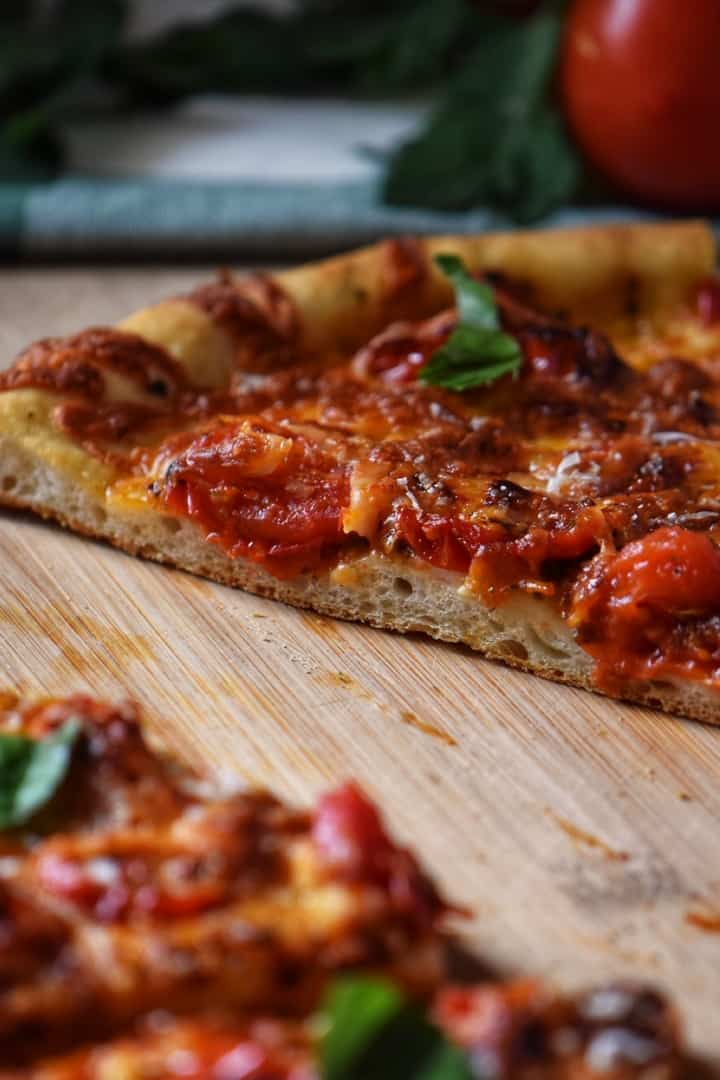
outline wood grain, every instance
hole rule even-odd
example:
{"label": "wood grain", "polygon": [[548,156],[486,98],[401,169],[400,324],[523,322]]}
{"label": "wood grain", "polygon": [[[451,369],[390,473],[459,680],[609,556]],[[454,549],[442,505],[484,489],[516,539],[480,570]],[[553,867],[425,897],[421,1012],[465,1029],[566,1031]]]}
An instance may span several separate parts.
{"label": "wood grain", "polygon": [[[249,783],[266,784],[301,802],[339,778],[354,775],[382,802],[395,830],[414,843],[452,896],[477,912],[464,931],[493,968],[538,972],[568,986],[618,975],[650,980],[669,988],[683,1008],[695,1050],[710,1055],[719,1067],[720,927],[720,732],[554,685],[480,660],[466,650],[414,638],[403,638],[302,613],[131,558],[21,516],[0,517],[0,690],[17,689],[31,697],[87,689],[102,695],[139,698],[161,742],[185,757],[218,770],[239,770]],[[202,277],[201,271],[105,270],[4,271],[0,276],[0,351],[5,360],[34,336],[114,319],[156,297],[183,290]]]}

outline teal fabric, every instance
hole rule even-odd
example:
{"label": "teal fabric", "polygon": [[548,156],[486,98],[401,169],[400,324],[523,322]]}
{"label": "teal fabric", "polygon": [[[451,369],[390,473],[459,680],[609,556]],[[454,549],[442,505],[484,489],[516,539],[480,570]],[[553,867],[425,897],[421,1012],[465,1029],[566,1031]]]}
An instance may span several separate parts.
{"label": "teal fabric", "polygon": [[[277,254],[300,255],[345,248],[391,234],[436,232],[474,232],[511,225],[502,215],[484,209],[465,213],[443,213],[386,207],[379,200],[374,182],[317,183],[199,182],[144,180],[107,180],[71,177],[47,184],[0,185],[0,249],[37,257],[163,256],[168,255],[243,257],[272,257]],[[619,206],[557,212],[543,224],[572,224],[584,221],[652,220],[660,216]]]}
{"label": "teal fabric", "polygon": [[8,255],[17,251],[21,243],[24,232],[24,207],[29,191],[24,184],[0,184],[0,253]]}

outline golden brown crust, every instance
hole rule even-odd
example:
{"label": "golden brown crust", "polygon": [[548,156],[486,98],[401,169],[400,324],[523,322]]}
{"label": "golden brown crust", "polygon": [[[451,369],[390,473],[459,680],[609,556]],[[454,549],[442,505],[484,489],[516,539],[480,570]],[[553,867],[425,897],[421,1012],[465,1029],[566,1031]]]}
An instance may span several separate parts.
{"label": "golden brown crust", "polygon": [[[194,301],[172,301],[139,314],[193,385],[177,411],[117,400],[66,402],[58,409],[46,390],[16,391],[41,398],[47,418],[38,423],[11,416],[4,433],[3,502],[31,508],[123,547],[228,583],[333,614],[401,631],[420,628],[439,638],[464,641],[484,653],[574,685],[591,685],[591,661],[571,640],[559,662],[551,649],[527,647],[519,619],[510,619],[508,633],[496,634],[482,598],[503,599],[494,621],[507,622],[504,599],[513,588],[555,597],[542,616],[557,640],[563,637],[559,605],[569,597],[574,561],[627,543],[686,509],[707,519],[705,457],[690,441],[711,447],[716,434],[712,379],[681,360],[665,360],[663,380],[633,372],[599,334],[533,315],[507,288],[495,288],[504,324],[523,346],[527,368],[517,385],[469,399],[420,386],[377,363],[408,349],[422,360],[448,337],[456,316],[452,310],[422,323],[394,323],[360,353],[352,364],[321,373],[313,366],[255,381],[236,378],[238,365],[222,351],[212,394],[202,389],[201,341],[242,337],[249,312],[253,326],[287,342],[301,333],[305,351],[316,352],[327,333],[333,342],[322,363],[333,363],[337,347],[406,312],[414,316],[447,302],[448,287],[431,264],[432,252],[455,250],[474,268],[511,277],[525,295],[580,317],[585,309],[620,339],[630,327],[638,340],[657,321],[656,345],[667,316],[676,331],[699,331],[688,302],[712,263],[712,237],[703,225],[614,228],[392,242],[269,278],[230,279],[198,291]],[[456,602],[456,623],[424,604],[372,601],[376,567],[342,587],[324,568],[356,555],[363,543],[387,557],[385,576],[401,572],[407,550],[414,553],[413,573],[432,590],[435,581],[427,564],[467,573],[473,597]],[[656,703],[701,718],[716,718],[718,695],[699,683],[680,692],[674,680],[687,658],[682,652],[663,686],[626,671],[616,695]],[[107,465],[123,469],[106,502],[97,485],[97,505],[76,513],[66,484],[62,499],[42,494],[63,484],[59,462],[77,460],[78,442]],[[163,536],[162,514],[198,522],[231,556],[226,560],[196,532],[183,532],[183,548]],[[35,465],[43,469],[43,425],[58,474],[44,473],[34,494],[27,480]],[[215,518],[213,484],[226,484],[219,507],[230,507],[248,535]],[[193,310],[190,353],[171,328],[181,324]],[[594,455],[610,449],[624,467],[604,473]],[[301,578],[278,583],[243,558],[249,556],[280,576]],[[654,444],[655,431],[674,440],[678,427],[684,443]],[[136,499],[134,522],[122,516],[128,500]],[[106,451],[96,443],[104,437],[117,439]],[[159,526],[153,541],[147,540],[154,516]],[[564,560],[570,569],[564,578],[555,563]],[[577,459],[569,482],[566,457]],[[194,423],[200,433],[175,436]],[[695,674],[712,683],[713,669]],[[62,444],[58,426],[72,437]]]}
{"label": "golden brown crust", "polygon": [[711,230],[702,222],[661,225],[621,225],[418,239],[412,244],[414,271],[411,288],[398,290],[392,268],[397,260],[398,240],[388,241],[325,261],[277,273],[274,278],[290,296],[303,320],[303,345],[308,352],[333,354],[358,348],[392,320],[426,317],[451,302],[450,286],[433,265],[433,255],[443,252],[459,254],[473,272],[501,273],[528,285],[538,306],[563,312],[575,320],[587,320],[604,327],[629,314],[661,316],[686,302],[689,288],[714,270],[715,244]]}

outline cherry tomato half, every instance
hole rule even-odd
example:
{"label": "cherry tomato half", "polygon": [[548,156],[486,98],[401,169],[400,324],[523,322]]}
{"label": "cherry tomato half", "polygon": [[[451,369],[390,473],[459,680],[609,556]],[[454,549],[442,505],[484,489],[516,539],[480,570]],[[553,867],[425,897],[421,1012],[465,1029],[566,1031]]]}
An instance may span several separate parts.
{"label": "cherry tomato half", "polygon": [[579,145],[592,165],[619,187],[643,201],[669,207],[693,209],[720,208],[720,1],[712,0],[575,0],[568,17],[560,65],[560,82],[567,118]]}

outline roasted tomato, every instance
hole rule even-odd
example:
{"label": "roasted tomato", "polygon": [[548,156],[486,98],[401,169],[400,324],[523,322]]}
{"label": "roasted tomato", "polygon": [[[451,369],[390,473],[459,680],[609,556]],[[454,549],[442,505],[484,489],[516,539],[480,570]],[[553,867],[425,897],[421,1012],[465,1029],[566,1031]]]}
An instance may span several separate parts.
{"label": "roasted tomato", "polygon": [[612,182],[641,200],[660,205],[703,209],[720,207],[720,142],[717,137],[720,96],[717,61],[720,50],[720,4],[715,0],[697,0],[683,4],[673,0],[574,0],[568,19],[561,60],[561,85],[568,122],[588,160]]}

